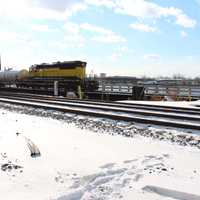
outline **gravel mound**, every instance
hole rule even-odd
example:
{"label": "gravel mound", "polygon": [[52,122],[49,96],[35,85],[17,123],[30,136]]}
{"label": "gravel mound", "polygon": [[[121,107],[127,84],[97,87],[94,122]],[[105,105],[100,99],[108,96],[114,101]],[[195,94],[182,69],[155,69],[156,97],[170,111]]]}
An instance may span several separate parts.
{"label": "gravel mound", "polygon": [[104,133],[114,135],[121,135],[127,137],[134,137],[137,135],[148,137],[159,140],[169,141],[183,146],[192,146],[196,147],[200,149],[200,135],[195,131],[186,130],[182,129],[175,129],[162,127],[146,124],[140,124],[132,122],[119,121],[102,118],[97,118],[89,116],[85,116],[67,113],[60,112],[52,110],[36,109],[31,107],[0,103],[0,107],[6,110],[19,113],[24,114],[34,115],[44,117],[51,118],[64,121],[66,123],[73,124],[77,127],[81,129],[85,129],[90,130],[99,134]]}

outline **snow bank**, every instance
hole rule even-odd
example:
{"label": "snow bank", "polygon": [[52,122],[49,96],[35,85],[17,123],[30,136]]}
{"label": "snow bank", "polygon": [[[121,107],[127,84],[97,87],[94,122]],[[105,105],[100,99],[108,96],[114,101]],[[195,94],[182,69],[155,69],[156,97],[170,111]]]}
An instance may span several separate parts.
{"label": "snow bank", "polygon": [[137,101],[127,100],[123,100],[125,101],[120,101],[118,102],[129,103],[137,104],[152,105],[157,105],[166,106],[179,107],[194,108],[199,105],[200,107],[200,102],[199,100],[195,101]]}
{"label": "snow bank", "polygon": [[199,200],[200,198],[200,196],[196,195],[183,192],[175,191],[177,190],[163,188],[155,186],[152,186],[148,185],[143,188],[143,190],[155,193],[165,197],[169,197],[174,199],[187,200]]}

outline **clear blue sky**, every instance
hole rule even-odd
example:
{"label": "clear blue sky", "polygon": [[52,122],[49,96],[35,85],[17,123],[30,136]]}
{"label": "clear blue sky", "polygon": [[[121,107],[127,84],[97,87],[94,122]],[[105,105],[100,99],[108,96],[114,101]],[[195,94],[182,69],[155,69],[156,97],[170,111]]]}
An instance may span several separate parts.
{"label": "clear blue sky", "polygon": [[32,64],[44,62],[49,62],[71,60],[81,60],[88,62],[87,68],[89,74],[92,71],[96,73],[104,72],[111,75],[154,76],[169,76],[175,74],[181,74],[189,77],[200,76],[200,0],[56,0],[19,0],[15,1],[11,0],[0,0],[0,52],[2,55],[2,66],[12,66],[16,69],[28,68]]}

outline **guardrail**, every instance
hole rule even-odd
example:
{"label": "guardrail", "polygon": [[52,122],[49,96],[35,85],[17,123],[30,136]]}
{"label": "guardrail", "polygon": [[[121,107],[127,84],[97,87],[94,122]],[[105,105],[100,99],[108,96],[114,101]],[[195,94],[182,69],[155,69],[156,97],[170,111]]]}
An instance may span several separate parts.
{"label": "guardrail", "polygon": [[[148,95],[154,95],[167,96],[186,97],[191,97],[200,98],[200,85],[198,86],[193,86],[181,85],[175,86],[157,85],[145,85],[145,94]],[[132,91],[133,85],[100,85],[99,87],[99,91],[103,92],[120,93],[128,93],[132,94]]]}
{"label": "guardrail", "polygon": [[120,93],[128,93],[132,94],[132,89],[133,85],[99,85],[99,89],[97,90],[104,92]]}
{"label": "guardrail", "polygon": [[150,86],[146,86],[145,89],[145,94],[150,95],[156,95],[171,96],[189,97],[195,97],[200,98],[200,86],[166,86],[156,85],[152,85]]}

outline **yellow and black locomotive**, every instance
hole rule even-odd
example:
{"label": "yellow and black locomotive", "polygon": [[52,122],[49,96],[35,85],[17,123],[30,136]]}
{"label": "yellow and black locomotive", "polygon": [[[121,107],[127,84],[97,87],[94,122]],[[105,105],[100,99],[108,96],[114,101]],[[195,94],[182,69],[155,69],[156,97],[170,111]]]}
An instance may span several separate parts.
{"label": "yellow and black locomotive", "polygon": [[44,64],[34,65],[29,68],[29,76],[34,78],[35,77],[46,79],[54,78],[55,79],[78,79],[83,80],[86,76],[86,62],[78,61],[67,61],[63,62],[58,62],[50,64],[42,63]]}
{"label": "yellow and black locomotive", "polygon": [[78,92],[77,91],[80,87],[83,92],[92,92],[98,89],[98,83],[96,80],[86,77],[86,62],[78,61],[67,61],[63,62],[55,62],[50,64],[46,63],[32,65],[29,69],[29,71],[25,70],[15,71],[6,71],[0,72],[0,86],[12,83],[16,84],[16,86],[22,88],[45,89],[50,89],[54,87],[55,80],[56,82],[57,80],[59,89],[65,92],[72,91]]}

